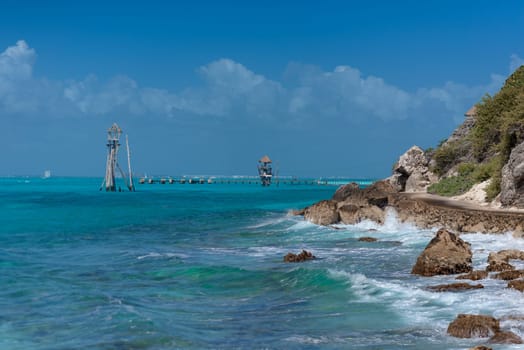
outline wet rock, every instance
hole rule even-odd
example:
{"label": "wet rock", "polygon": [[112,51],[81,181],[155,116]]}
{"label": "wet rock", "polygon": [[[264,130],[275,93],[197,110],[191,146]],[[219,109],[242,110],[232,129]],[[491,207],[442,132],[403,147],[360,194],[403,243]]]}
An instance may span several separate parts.
{"label": "wet rock", "polygon": [[443,292],[448,291],[455,292],[474,289],[481,289],[485,287],[481,284],[478,284],[474,285],[466,283],[454,283],[450,284],[444,284],[433,286],[428,287],[428,289],[439,292]]}
{"label": "wet rock", "polygon": [[340,221],[345,224],[355,224],[360,222],[364,220],[370,220],[382,224],[385,219],[385,211],[374,205],[364,206],[361,207],[353,204],[346,204],[339,207],[339,213]]}
{"label": "wet rock", "polygon": [[289,253],[285,256],[284,257],[284,262],[303,262],[309,260],[315,259],[316,258],[311,252],[304,250],[298,254],[291,253]]}
{"label": "wet rock", "polygon": [[483,270],[475,270],[477,271],[473,271],[470,273],[461,275],[455,278],[458,279],[467,279],[475,281],[478,280],[484,279],[488,277],[488,272]]}
{"label": "wet rock", "polygon": [[523,342],[521,338],[512,332],[508,331],[498,331],[489,341],[489,343],[496,344],[523,344]]}
{"label": "wet rock", "polygon": [[323,200],[309,207],[304,210],[304,218],[309,221],[315,224],[322,225],[329,225],[333,224],[338,223],[340,219],[337,206],[337,202],[332,200]]}
{"label": "wet rock", "polygon": [[353,204],[360,206],[374,205],[383,208],[389,204],[388,196],[391,194],[396,192],[392,185],[387,180],[378,181],[367,187],[361,189],[356,183],[352,183],[339,187],[331,199],[338,202],[345,202],[348,204]]}
{"label": "wet rock", "polygon": [[290,210],[289,213],[289,215],[294,216],[304,216],[305,210],[305,208],[301,209],[295,210]]}
{"label": "wet rock", "polygon": [[491,272],[498,271],[496,272],[512,270],[516,268],[508,262],[511,260],[524,260],[524,252],[519,250],[509,249],[511,250],[504,250],[497,252],[490,253],[488,257],[488,266],[486,269],[487,271]]}
{"label": "wet rock", "polygon": [[469,243],[465,242],[455,234],[444,229],[440,229],[426,247],[417,260],[410,273],[424,276],[445,275],[472,272],[472,254]]}
{"label": "wet rock", "polygon": [[360,193],[361,189],[357,183],[348,183],[350,184],[343,185],[338,188],[332,198],[332,200],[339,201],[343,201],[348,198],[353,197]]}
{"label": "wet rock", "polygon": [[491,316],[483,315],[475,315],[459,314],[455,320],[451,322],[447,329],[447,333],[454,337],[463,338],[474,338],[478,337],[483,338],[491,337],[500,331],[499,321]]}
{"label": "wet rock", "polygon": [[509,271],[505,271],[498,273],[493,276],[493,278],[507,281],[514,280],[519,278],[524,277],[524,270],[513,270]]}
{"label": "wet rock", "polygon": [[488,347],[483,345],[479,345],[469,349],[470,350],[494,350],[490,347]]}
{"label": "wet rock", "polygon": [[359,241],[368,242],[376,242],[377,240],[376,238],[370,237],[361,237],[357,240]]}
{"label": "wet rock", "polygon": [[508,288],[512,288],[517,290],[521,292],[524,292],[524,280],[513,280],[508,283]]}

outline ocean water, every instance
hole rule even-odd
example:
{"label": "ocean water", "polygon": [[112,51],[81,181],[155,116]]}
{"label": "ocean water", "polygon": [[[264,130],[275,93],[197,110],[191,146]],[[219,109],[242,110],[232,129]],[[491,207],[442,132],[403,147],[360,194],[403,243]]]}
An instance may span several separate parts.
{"label": "ocean water", "polygon": [[[486,342],[481,339],[456,339],[445,334],[448,324],[460,313],[484,313],[503,319],[502,327],[524,337],[524,324],[517,318],[524,315],[523,293],[505,288],[506,282],[490,279],[481,281],[485,289],[457,293],[428,291],[426,286],[454,282],[453,276],[426,278],[411,275],[410,271],[417,257],[434,234],[435,230],[422,230],[398,222],[392,210],[383,226],[368,222],[334,228],[316,226],[288,214],[289,209],[300,208],[330,197],[336,186],[283,185],[264,188],[254,185],[209,184],[137,185],[137,192],[107,193],[98,191],[101,178],[1,178],[0,185],[0,349],[426,349],[464,349]],[[485,268],[488,252],[510,248],[524,249],[524,241],[513,238],[511,234],[497,235],[468,234],[462,237],[473,245],[475,269]],[[299,264],[283,263],[283,256],[289,252],[299,253],[303,248],[311,251],[319,259]],[[361,236],[372,236],[380,241],[372,243],[359,242]],[[494,345],[493,349],[519,349],[514,345]]]}

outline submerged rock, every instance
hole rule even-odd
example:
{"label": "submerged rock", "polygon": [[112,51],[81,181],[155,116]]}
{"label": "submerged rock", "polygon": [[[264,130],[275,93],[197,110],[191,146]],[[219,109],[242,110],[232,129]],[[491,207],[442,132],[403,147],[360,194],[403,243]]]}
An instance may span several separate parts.
{"label": "submerged rock", "polygon": [[478,280],[484,279],[488,277],[488,272],[483,270],[475,270],[477,271],[473,271],[467,274],[459,275],[461,276],[456,277],[456,279],[467,279],[475,281]]}
{"label": "submerged rock", "polygon": [[523,342],[521,338],[512,332],[510,331],[498,331],[489,341],[489,343],[496,344],[523,344]]}
{"label": "submerged rock", "polygon": [[433,286],[428,287],[428,289],[439,292],[443,292],[448,291],[454,292],[467,290],[476,289],[481,289],[485,287],[481,284],[472,285],[467,283],[453,283],[451,284],[444,284]]}
{"label": "submerged rock", "polygon": [[362,237],[358,238],[358,241],[369,242],[376,242],[377,240],[376,238],[370,237]]}
{"label": "submerged rock", "polygon": [[524,270],[513,270],[509,271],[505,271],[498,273],[493,276],[493,278],[507,281],[514,280],[519,278],[524,277]]}
{"label": "submerged rock", "polygon": [[472,272],[472,254],[469,243],[465,242],[455,234],[444,229],[440,229],[426,247],[417,260],[410,273],[424,276],[445,275]]}
{"label": "submerged rock", "polygon": [[454,337],[463,338],[474,338],[478,337],[483,338],[491,337],[500,331],[500,325],[498,320],[493,317],[485,315],[475,315],[459,314],[455,320],[451,322],[447,329],[447,333]]}
{"label": "submerged rock", "polygon": [[298,254],[291,253],[289,253],[285,256],[284,257],[284,262],[303,262],[309,260],[315,259],[316,258],[311,252],[304,250]]}
{"label": "submerged rock", "polygon": [[512,288],[517,290],[521,292],[524,292],[524,280],[513,280],[508,283],[508,288]]}

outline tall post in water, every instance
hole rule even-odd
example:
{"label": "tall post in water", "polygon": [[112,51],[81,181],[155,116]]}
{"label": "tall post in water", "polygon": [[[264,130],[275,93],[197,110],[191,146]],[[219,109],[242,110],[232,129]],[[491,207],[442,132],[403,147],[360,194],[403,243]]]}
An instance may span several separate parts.
{"label": "tall post in water", "polygon": [[[117,191],[116,181],[115,180],[117,167],[120,172],[122,178],[130,191],[134,191],[134,187],[131,170],[129,145],[127,135],[126,136],[126,141],[128,162],[129,180],[118,162],[118,152],[120,144],[119,140],[122,133],[122,131],[115,122],[108,130],[108,135],[107,146],[108,152],[107,156],[105,177],[100,190],[105,187],[106,192],[113,192]],[[120,187],[118,187],[118,191],[121,191]]]}
{"label": "tall post in water", "polygon": [[115,122],[108,130],[107,149],[108,149],[105,178],[104,181],[105,186],[105,190],[109,192],[116,192],[115,173],[117,165],[117,160],[118,150],[120,145],[119,140],[122,131]]}
{"label": "tall post in water", "polygon": [[129,181],[127,185],[128,185],[128,189],[131,191],[135,191],[135,187],[134,186],[132,172],[131,168],[130,153],[128,138],[128,135],[126,135],[126,145],[127,151],[128,169]]}

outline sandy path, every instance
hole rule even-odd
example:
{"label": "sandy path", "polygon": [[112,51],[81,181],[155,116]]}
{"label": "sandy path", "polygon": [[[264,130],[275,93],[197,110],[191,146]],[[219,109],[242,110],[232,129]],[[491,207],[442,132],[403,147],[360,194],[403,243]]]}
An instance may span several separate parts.
{"label": "sandy path", "polygon": [[430,194],[421,192],[415,193],[402,193],[402,196],[405,196],[410,199],[419,200],[428,204],[434,206],[445,208],[479,211],[491,213],[504,214],[504,213],[511,214],[520,214],[524,215],[524,209],[505,209],[491,208],[478,205],[470,202],[452,199],[445,197]]}

